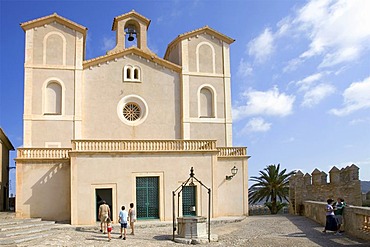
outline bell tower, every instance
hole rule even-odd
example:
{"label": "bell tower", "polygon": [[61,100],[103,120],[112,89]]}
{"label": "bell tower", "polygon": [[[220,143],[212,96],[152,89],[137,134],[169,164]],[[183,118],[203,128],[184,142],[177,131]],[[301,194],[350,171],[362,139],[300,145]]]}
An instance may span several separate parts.
{"label": "bell tower", "polygon": [[151,52],[147,46],[147,30],[151,21],[133,10],[128,13],[115,17],[113,23],[112,27],[112,31],[116,31],[116,47],[106,53],[110,54],[121,51],[130,47],[134,46],[146,52]]}

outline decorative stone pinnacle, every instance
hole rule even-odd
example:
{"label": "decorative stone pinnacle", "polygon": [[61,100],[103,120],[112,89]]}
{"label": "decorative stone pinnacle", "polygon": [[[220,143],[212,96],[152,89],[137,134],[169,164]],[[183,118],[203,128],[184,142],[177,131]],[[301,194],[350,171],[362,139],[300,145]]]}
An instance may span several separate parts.
{"label": "decorative stone pinnacle", "polygon": [[194,177],[194,175],[195,175],[193,171],[194,171],[193,167],[191,167],[190,172],[190,177]]}

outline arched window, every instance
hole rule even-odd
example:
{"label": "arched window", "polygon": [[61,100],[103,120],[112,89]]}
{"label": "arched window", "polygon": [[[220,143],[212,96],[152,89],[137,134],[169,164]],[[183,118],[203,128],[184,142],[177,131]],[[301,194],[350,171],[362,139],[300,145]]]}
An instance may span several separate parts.
{"label": "arched window", "polygon": [[215,73],[215,52],[214,48],[210,43],[206,42],[202,42],[197,45],[196,51],[197,67],[197,72],[210,73]]}
{"label": "arched window", "polygon": [[213,92],[208,88],[206,87],[202,87],[199,94],[199,117],[204,118],[211,118],[215,117],[214,102]]}
{"label": "arched window", "polygon": [[45,92],[44,113],[44,114],[49,115],[61,115],[62,113],[62,87],[59,83],[55,81],[52,81],[47,84]]}
{"label": "arched window", "polygon": [[134,70],[134,78],[135,80],[139,80],[139,70],[140,69],[136,68]]}
{"label": "arched window", "polygon": [[66,39],[62,33],[53,31],[44,36],[43,43],[43,64],[58,65],[66,65]]}
{"label": "arched window", "polygon": [[127,79],[131,79],[131,69],[129,66],[127,69],[126,67]]}
{"label": "arched window", "polygon": [[139,29],[140,31],[140,25],[137,21],[133,20],[131,20],[127,22],[124,29],[125,37],[125,48],[134,47],[141,48],[139,43],[140,38],[140,34]]}
{"label": "arched window", "polygon": [[126,82],[140,82],[141,78],[141,72],[139,67],[137,66],[130,65],[126,65],[124,68],[123,73],[123,81]]}

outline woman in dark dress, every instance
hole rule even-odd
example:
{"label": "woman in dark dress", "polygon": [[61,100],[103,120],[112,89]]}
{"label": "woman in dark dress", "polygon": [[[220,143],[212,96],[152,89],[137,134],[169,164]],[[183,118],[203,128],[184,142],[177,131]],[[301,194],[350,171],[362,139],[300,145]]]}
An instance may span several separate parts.
{"label": "woman in dark dress", "polygon": [[327,200],[326,211],[326,223],[325,227],[323,231],[324,233],[328,230],[333,231],[337,231],[338,228],[334,213],[334,209],[332,205],[334,201],[333,199],[329,199]]}

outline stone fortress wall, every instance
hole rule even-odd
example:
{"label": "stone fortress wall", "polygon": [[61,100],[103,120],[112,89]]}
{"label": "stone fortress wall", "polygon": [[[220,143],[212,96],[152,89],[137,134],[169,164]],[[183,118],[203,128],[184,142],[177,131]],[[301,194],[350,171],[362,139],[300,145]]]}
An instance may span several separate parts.
{"label": "stone fortress wall", "polygon": [[305,175],[300,171],[290,178],[289,184],[290,188],[289,194],[290,202],[289,211],[291,214],[304,215],[304,201],[313,201],[326,202],[329,197],[335,200],[339,197],[343,198],[348,205],[360,206],[362,205],[361,190],[361,184],[359,178],[359,168],[353,164],[339,170],[335,165],[329,172],[329,182],[328,182],[326,173],[317,169],[314,170],[311,175],[307,173]]}

